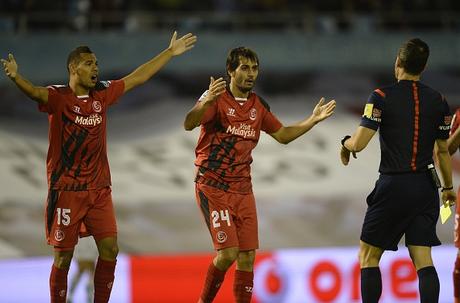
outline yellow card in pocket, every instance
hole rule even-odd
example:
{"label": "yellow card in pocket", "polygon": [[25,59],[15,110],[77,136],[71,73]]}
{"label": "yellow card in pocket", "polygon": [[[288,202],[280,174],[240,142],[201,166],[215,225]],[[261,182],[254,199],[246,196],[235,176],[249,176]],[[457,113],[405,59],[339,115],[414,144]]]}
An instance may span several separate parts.
{"label": "yellow card in pocket", "polygon": [[443,224],[447,221],[450,216],[451,216],[452,212],[450,208],[449,203],[445,203],[447,204],[442,204],[440,208],[440,212],[441,222]]}

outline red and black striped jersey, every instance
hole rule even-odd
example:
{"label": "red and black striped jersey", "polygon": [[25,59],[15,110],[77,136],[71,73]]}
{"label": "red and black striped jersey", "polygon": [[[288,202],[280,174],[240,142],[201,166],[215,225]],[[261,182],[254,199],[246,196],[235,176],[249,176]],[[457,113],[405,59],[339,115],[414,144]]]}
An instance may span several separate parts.
{"label": "red and black striped jersey", "polygon": [[250,93],[246,101],[241,104],[227,90],[206,111],[201,122],[201,133],[195,150],[196,156],[195,164],[198,168],[196,181],[216,187],[229,192],[247,193],[252,191],[250,168],[252,161],[252,151],[258,143],[261,131],[271,134],[282,128],[281,122],[271,113],[268,104],[254,93]]}
{"label": "red and black striped jersey", "polygon": [[48,184],[50,189],[71,191],[92,190],[112,185],[107,155],[107,149],[106,128],[107,124],[106,117],[107,108],[114,103],[124,93],[124,83],[121,79],[114,81],[104,81],[98,82],[95,88],[90,91],[88,96],[76,96],[69,86],[48,86],[48,103],[39,105],[39,110],[48,113],[49,123],[49,146],[47,158],[47,166]]}

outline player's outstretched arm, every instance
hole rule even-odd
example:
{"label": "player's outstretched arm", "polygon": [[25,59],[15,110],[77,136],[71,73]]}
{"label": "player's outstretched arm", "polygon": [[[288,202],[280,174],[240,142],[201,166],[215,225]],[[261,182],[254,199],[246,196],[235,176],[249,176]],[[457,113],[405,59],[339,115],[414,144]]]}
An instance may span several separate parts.
{"label": "player's outstretched arm", "polygon": [[26,79],[21,76],[18,72],[18,66],[13,55],[9,54],[7,59],[1,59],[2,64],[6,75],[29,97],[34,100],[40,103],[44,104],[48,102],[48,89],[45,87],[40,87],[34,85]]}
{"label": "player's outstretched arm", "polygon": [[190,33],[187,34],[178,39],[177,39],[177,32],[175,31],[171,39],[169,46],[163,51],[155,57],[149,61],[143,64],[131,73],[123,78],[125,86],[124,93],[144,83],[152,77],[156,73],[174,56],[180,55],[194,47],[195,42],[197,41],[197,37]]}
{"label": "player's outstretched arm", "polygon": [[184,129],[189,131],[200,125],[204,114],[209,107],[215,102],[218,96],[225,92],[226,86],[226,82],[222,77],[215,80],[212,76],[210,80],[209,88],[191,110],[187,113],[184,123]]}
{"label": "player's outstretched arm", "polygon": [[359,126],[353,136],[348,136],[343,139],[340,154],[342,163],[345,165],[349,164],[350,153],[352,153],[354,158],[356,158],[356,153],[362,151],[368,144],[376,132],[375,130],[361,126]]}
{"label": "player's outstretched arm", "polygon": [[270,134],[274,139],[283,144],[287,144],[292,141],[309,131],[313,127],[318,123],[324,120],[332,115],[336,106],[335,100],[332,100],[325,104],[324,103],[325,98],[321,98],[315,107],[313,111],[311,116],[306,119],[295,124],[290,126],[282,126],[279,130],[274,133]]}
{"label": "player's outstretched arm", "polygon": [[436,149],[435,147],[436,157],[437,157],[441,175],[444,184],[441,196],[442,201],[445,205],[449,200],[450,205],[456,204],[456,195],[454,189],[453,191],[452,175],[451,158],[449,152],[447,140],[438,139],[435,141]]}

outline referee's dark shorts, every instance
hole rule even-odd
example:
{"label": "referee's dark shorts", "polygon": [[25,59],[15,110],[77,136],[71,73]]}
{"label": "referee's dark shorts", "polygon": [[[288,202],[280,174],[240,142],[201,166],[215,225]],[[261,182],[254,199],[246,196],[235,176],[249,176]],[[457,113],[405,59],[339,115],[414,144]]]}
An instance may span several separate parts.
{"label": "referee's dark shorts", "polygon": [[365,216],[360,239],[368,244],[387,250],[397,250],[400,239],[405,235],[405,242],[406,246],[410,245],[421,246],[436,246],[441,244],[436,234],[436,225],[439,215],[439,194],[429,171],[422,172],[395,174],[381,174],[377,181],[374,189],[367,198],[368,209]]}

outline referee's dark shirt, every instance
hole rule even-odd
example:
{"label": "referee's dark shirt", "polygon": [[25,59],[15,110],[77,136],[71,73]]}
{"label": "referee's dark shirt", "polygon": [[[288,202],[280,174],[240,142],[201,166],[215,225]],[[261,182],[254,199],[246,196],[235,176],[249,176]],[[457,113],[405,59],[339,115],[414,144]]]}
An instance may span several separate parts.
{"label": "referee's dark shirt", "polygon": [[433,151],[435,139],[448,139],[452,116],[448,105],[444,97],[437,91],[418,81],[401,80],[394,85],[375,90],[368,99],[360,125],[375,130],[380,129],[380,137],[381,160],[379,169],[380,173],[389,174],[425,171],[428,165],[433,162]]}

